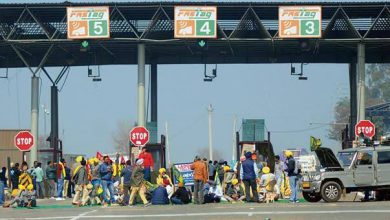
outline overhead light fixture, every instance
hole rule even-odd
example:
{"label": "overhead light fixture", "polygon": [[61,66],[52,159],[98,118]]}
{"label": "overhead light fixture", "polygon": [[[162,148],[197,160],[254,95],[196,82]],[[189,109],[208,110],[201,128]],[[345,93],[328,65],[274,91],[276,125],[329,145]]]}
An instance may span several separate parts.
{"label": "overhead light fixture", "polygon": [[5,74],[0,76],[0,79],[8,79],[8,68],[5,68]]}
{"label": "overhead light fixture", "polygon": [[92,78],[92,81],[95,82],[101,82],[102,80],[100,76],[100,67],[98,64],[97,68],[98,67],[97,75],[94,75],[93,72],[92,67],[91,69],[89,65],[88,67],[88,71],[87,69],[88,75],[88,77]]}
{"label": "overhead light fixture", "polygon": [[298,73],[296,73],[296,69],[293,65],[293,63],[291,63],[290,70],[290,74],[293,76],[299,76],[298,79],[301,80],[308,80],[308,77],[303,75],[303,65],[307,65],[308,64],[302,63],[301,62],[300,68],[301,66],[301,71]]}
{"label": "overhead light fixture", "polygon": [[207,64],[204,64],[204,81],[207,82],[212,82],[213,79],[217,77],[217,64],[215,64],[215,68],[212,70],[212,74],[210,75],[207,74],[207,72],[206,68]]}

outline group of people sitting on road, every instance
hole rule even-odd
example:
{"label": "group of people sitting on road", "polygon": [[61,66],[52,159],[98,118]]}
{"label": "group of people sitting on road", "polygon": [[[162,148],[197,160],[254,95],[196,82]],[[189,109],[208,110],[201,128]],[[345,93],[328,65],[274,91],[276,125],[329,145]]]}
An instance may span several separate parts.
{"label": "group of people sitting on road", "polygon": [[[58,164],[49,163],[44,177],[40,162],[35,166],[33,171],[28,171],[27,163],[23,163],[19,176],[18,182],[12,182],[13,191],[8,201],[4,202],[4,207],[36,207],[36,197],[41,198],[40,191],[44,190],[40,183],[43,179],[47,179],[51,197],[56,192],[52,184],[56,184],[58,193],[64,189],[59,187],[64,183],[59,178],[65,179],[74,184],[74,193],[72,204],[76,206],[95,205],[102,205],[106,206],[116,204],[123,206],[132,206],[141,202],[144,206],[172,204],[179,205],[192,203],[196,204],[217,203],[224,201],[233,203],[242,202],[271,202],[281,197],[281,189],[286,196],[291,188],[290,202],[297,202],[296,193],[296,166],[291,152],[286,153],[287,158],[286,163],[281,162],[279,156],[275,157],[274,173],[271,173],[270,167],[263,163],[258,163],[253,152],[246,152],[235,165],[231,167],[224,161],[208,161],[197,156],[191,166],[194,182],[193,189],[184,182],[182,178],[177,178],[176,185],[172,182],[171,177],[165,168],[159,169],[157,178],[151,181],[154,164],[152,155],[144,147],[133,165],[130,160],[119,162],[119,154],[114,162],[107,156],[100,158],[91,158],[87,160],[81,157],[77,158],[76,162],[71,169],[66,166],[66,162],[62,158]],[[289,179],[291,187],[285,187]],[[64,192],[62,196],[69,195]],[[13,187],[17,184],[17,188]]]}
{"label": "group of people sitting on road", "polygon": [[[299,171],[297,168],[297,164],[294,159],[291,151],[285,151],[286,160],[285,164],[281,161],[279,156],[275,156],[274,173],[271,173],[270,167],[264,162],[257,163],[256,155],[251,152],[246,152],[234,166],[234,168],[230,168],[223,160],[216,164],[210,161],[208,165],[198,157],[195,158],[192,168],[194,171],[194,204],[213,203],[217,203],[221,201],[226,201],[234,203],[239,202],[273,202],[277,199],[283,197],[289,197],[291,203],[296,203],[300,201],[297,198],[298,182],[297,178]],[[209,172],[208,177],[206,171],[208,167]]]}

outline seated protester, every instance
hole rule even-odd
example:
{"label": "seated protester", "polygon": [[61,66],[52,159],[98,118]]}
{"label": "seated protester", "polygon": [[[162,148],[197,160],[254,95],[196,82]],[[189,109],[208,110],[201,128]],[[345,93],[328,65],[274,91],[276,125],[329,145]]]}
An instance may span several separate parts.
{"label": "seated protester", "polygon": [[5,208],[11,207],[15,208],[20,207],[24,207],[24,198],[25,198],[27,193],[25,188],[24,185],[20,185],[19,184],[18,189],[14,189],[12,192],[12,200],[4,203],[3,206]]}
{"label": "seated protester", "polygon": [[274,191],[273,187],[271,187],[273,181],[276,182],[276,179],[274,174],[272,173],[270,173],[270,168],[268,167],[263,167],[262,171],[263,175],[261,176],[260,183],[261,190],[264,192],[267,192]]}
{"label": "seated protester", "polygon": [[209,181],[205,183],[203,189],[203,197],[207,195],[209,192],[211,186],[209,182],[211,181]]}
{"label": "seated protester", "polygon": [[37,195],[35,189],[34,191],[34,187],[33,184],[29,184],[27,188],[28,192],[27,190],[26,197],[26,207],[29,208],[36,207],[37,204],[36,199]]}
{"label": "seated protester", "polygon": [[120,186],[118,181],[114,185],[115,189],[114,187],[115,196],[114,196],[116,203],[121,204],[123,204],[124,200],[124,189],[122,183]]}
{"label": "seated protester", "polygon": [[[86,186],[88,195],[86,198],[86,202],[82,205],[100,205],[101,203],[101,201],[98,195],[97,194],[98,191],[94,189],[93,185],[90,183]],[[102,189],[100,193],[101,195],[102,191]]]}
{"label": "seated protester", "polygon": [[166,188],[168,195],[168,196],[170,199],[174,191],[173,189],[173,185],[171,179],[166,173],[166,169],[164,168],[160,168],[159,170],[159,174],[156,181],[157,185],[160,185]]}
{"label": "seated protester", "polygon": [[[262,169],[263,176],[262,174],[259,185],[260,189],[259,192],[263,198],[265,198],[267,193],[272,192],[270,193],[276,192],[275,188],[276,180],[275,175],[272,173],[270,173],[270,168],[266,166]],[[275,194],[276,196],[276,193]]]}
{"label": "seated protester", "polygon": [[169,204],[168,194],[166,188],[160,185],[153,191],[151,202],[154,205],[164,205]]}
{"label": "seated protester", "polygon": [[221,186],[218,183],[218,185],[213,181],[209,181],[211,186],[207,195],[205,195],[204,200],[205,203],[219,203],[221,200],[221,198],[223,195]]}
{"label": "seated protester", "polygon": [[192,196],[190,192],[184,187],[184,183],[180,182],[179,184],[178,182],[178,188],[173,194],[171,198],[172,205],[173,204],[178,204],[176,205],[186,204],[190,203],[192,199]]}
{"label": "seated protester", "polygon": [[224,169],[225,172],[224,177],[224,183],[222,185],[224,195],[225,194],[226,194],[227,189],[230,187],[232,179],[234,179],[235,174],[233,170],[228,166],[225,166]]}
{"label": "seated protester", "polygon": [[243,202],[243,201],[245,198],[244,191],[242,187],[239,183],[238,179],[234,179],[230,182],[232,183],[228,189],[226,194],[224,197],[230,202],[234,203],[238,201]]}

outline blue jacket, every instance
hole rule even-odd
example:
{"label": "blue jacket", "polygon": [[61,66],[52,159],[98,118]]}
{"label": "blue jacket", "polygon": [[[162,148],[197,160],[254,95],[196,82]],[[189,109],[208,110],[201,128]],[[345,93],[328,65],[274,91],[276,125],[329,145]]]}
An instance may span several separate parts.
{"label": "blue jacket", "polygon": [[112,166],[105,163],[104,163],[100,165],[100,169],[99,172],[102,180],[112,180]]}
{"label": "blue jacket", "polygon": [[155,189],[152,195],[152,198],[151,203],[154,205],[162,205],[169,204],[168,194],[166,189],[164,187],[160,186],[159,187]]}
{"label": "blue jacket", "polygon": [[247,158],[243,163],[242,161],[241,168],[240,176],[241,180],[256,180],[254,179],[258,178],[258,168],[256,164],[251,158]]}
{"label": "blue jacket", "polygon": [[128,185],[129,187],[130,183],[130,182],[132,174],[132,167],[130,166],[126,166],[126,168],[121,171],[121,175],[119,176],[123,177],[123,185]]}

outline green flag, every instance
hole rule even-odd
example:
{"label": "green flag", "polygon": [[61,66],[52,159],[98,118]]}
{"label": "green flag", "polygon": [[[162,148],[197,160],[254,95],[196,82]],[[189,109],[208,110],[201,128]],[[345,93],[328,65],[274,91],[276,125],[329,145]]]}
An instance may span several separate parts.
{"label": "green flag", "polygon": [[310,147],[311,151],[314,151],[321,147],[322,143],[321,144],[321,139],[318,138],[318,139],[312,136],[310,136]]}
{"label": "green flag", "polygon": [[183,183],[184,185],[184,181],[183,177],[180,172],[175,165],[174,167],[173,165],[172,169],[174,178],[179,182],[177,183]]}
{"label": "green flag", "polygon": [[221,187],[221,183],[219,178],[218,169],[216,171],[215,180],[214,180],[216,185],[220,185]]}

